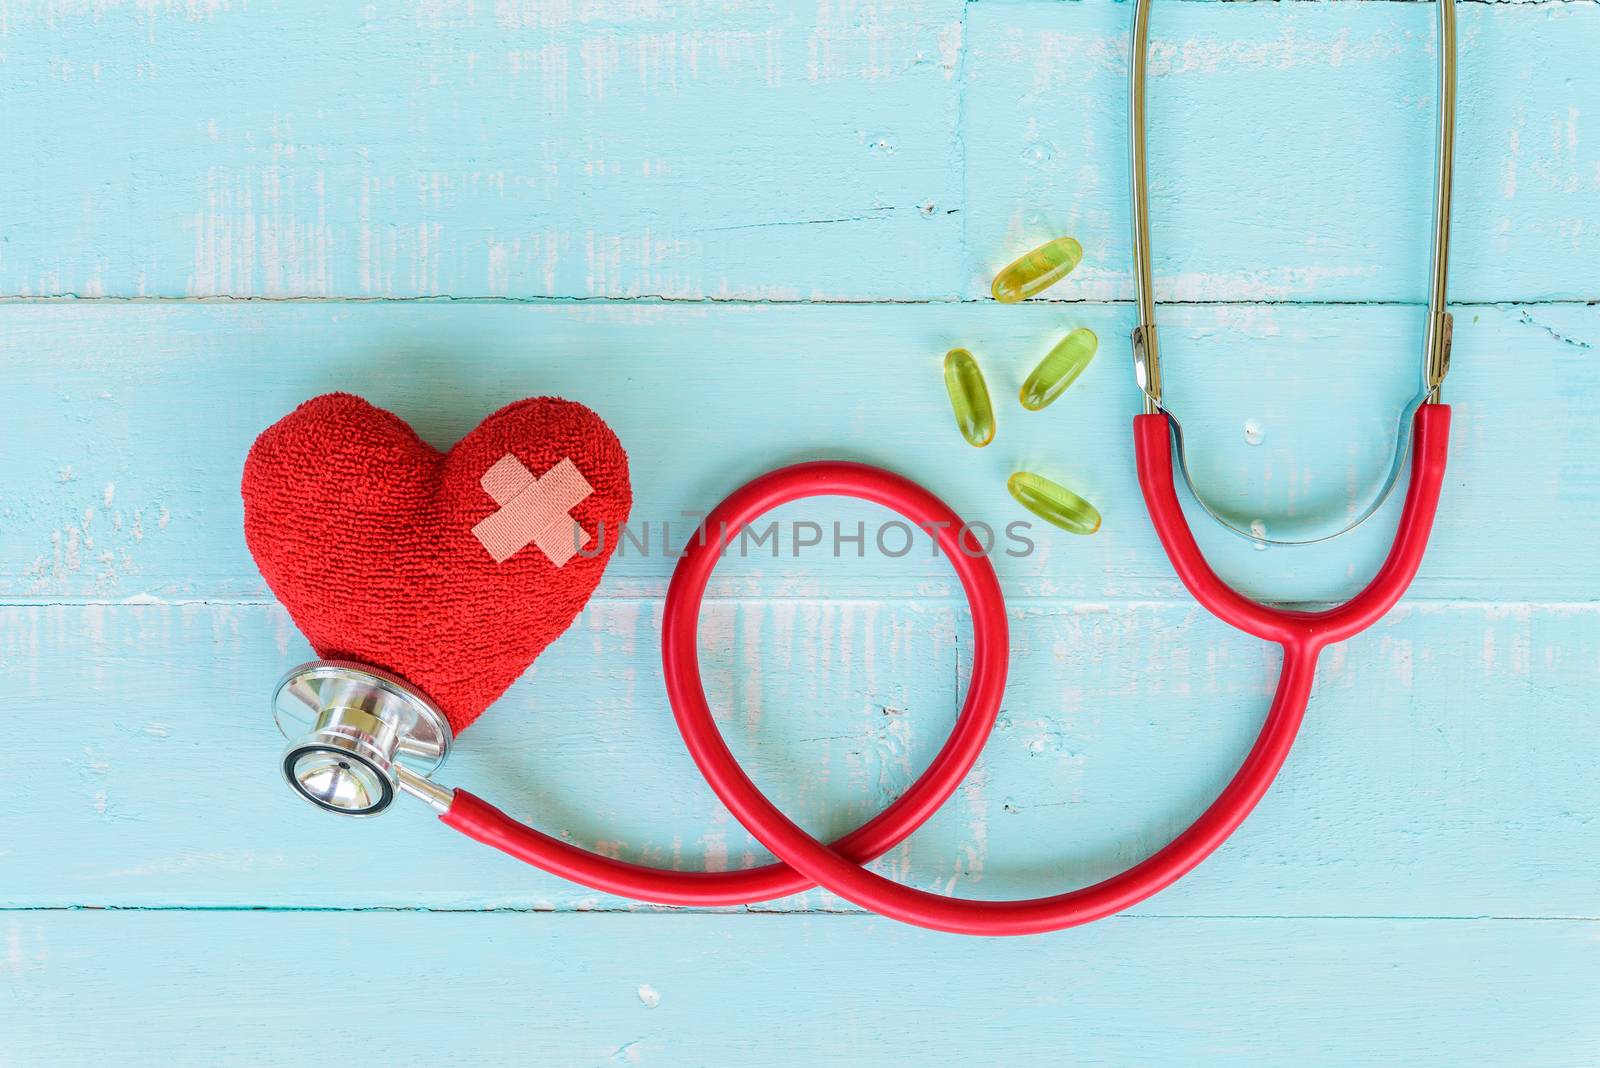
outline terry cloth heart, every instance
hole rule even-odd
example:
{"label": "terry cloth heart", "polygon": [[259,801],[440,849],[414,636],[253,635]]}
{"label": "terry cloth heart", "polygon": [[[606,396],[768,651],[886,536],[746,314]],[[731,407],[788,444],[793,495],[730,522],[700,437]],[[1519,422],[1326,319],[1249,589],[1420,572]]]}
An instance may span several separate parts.
{"label": "terry cloth heart", "polygon": [[403,419],[354,395],[335,393],[311,399],[262,433],[249,452],[242,481],[245,539],[267,583],[321,658],[356,660],[399,674],[436,701],[458,732],[478,717],[575,618],[595,589],[632,506],[626,453],[607,424],[582,404],[548,396],[523,400],[496,411],[446,453],[423,442]]}

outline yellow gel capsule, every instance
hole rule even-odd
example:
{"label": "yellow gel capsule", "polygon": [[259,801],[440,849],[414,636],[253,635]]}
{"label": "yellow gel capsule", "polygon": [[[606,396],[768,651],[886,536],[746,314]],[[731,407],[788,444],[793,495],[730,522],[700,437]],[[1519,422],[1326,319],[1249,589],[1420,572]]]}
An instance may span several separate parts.
{"label": "yellow gel capsule", "polygon": [[1101,516],[1091,504],[1059,484],[1029,472],[1016,472],[1008,479],[1007,488],[1015,499],[1036,516],[1071,533],[1083,535],[1094,534],[1101,526]]}
{"label": "yellow gel capsule", "polygon": [[1020,399],[1024,408],[1035,412],[1045,408],[1070,386],[1088,365],[1097,351],[1098,337],[1088,328],[1077,328],[1071,332],[1050,351],[1028,377],[1021,388]]}
{"label": "yellow gel capsule", "polygon": [[992,283],[992,295],[998,302],[1015,303],[1040,293],[1061,279],[1078,265],[1082,257],[1082,247],[1078,241],[1070,237],[1061,237],[1042,245],[1013,262],[997,274]]}
{"label": "yellow gel capsule", "polygon": [[963,347],[949,350],[944,363],[944,378],[958,427],[968,442],[975,447],[984,447],[992,441],[995,433],[995,421],[989,393],[980,368],[971,353]]}

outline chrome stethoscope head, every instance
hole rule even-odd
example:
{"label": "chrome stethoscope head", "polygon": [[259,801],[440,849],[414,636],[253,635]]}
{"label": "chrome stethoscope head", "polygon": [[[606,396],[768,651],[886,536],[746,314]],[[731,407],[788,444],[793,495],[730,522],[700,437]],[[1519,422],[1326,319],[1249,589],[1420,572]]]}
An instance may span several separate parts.
{"label": "chrome stethoscope head", "polygon": [[312,661],[292,669],[279,682],[272,696],[273,719],[290,743],[280,762],[284,777],[297,794],[326,811],[355,816],[373,816],[391,805],[397,791],[410,793],[438,808],[448,807],[450,792],[427,778],[446,760],[453,738],[448,720],[434,703],[399,676],[363,664],[346,661]]}

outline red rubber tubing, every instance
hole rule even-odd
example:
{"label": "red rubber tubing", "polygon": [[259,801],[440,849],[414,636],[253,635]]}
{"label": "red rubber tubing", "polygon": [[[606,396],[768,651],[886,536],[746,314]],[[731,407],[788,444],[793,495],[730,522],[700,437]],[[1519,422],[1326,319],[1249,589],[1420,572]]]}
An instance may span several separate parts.
{"label": "red rubber tubing", "polygon": [[1314,613],[1273,609],[1246,598],[1227,586],[1208,565],[1192,534],[1177,499],[1173,481],[1170,419],[1164,414],[1135,417],[1135,445],[1141,488],[1153,525],[1181,581],[1197,601],[1222,620],[1242,631],[1286,647],[1306,647],[1314,657],[1326,645],[1342,641],[1374,624],[1400,599],[1417,571],[1426,548],[1441,489],[1447,456],[1450,409],[1444,404],[1422,404],[1414,417],[1410,480],[1400,521],[1390,552],[1375,576],[1361,592],[1342,606]]}
{"label": "red rubber tubing", "polygon": [[[931,533],[957,573],[975,620],[972,680],[951,735],[925,771],[904,794],[874,818],[832,844],[831,849],[854,864],[867,863],[900,843],[942,806],[968,773],[986,742],[1000,708],[1009,658],[1007,621],[998,578],[962,519],[940,499],[909,479],[875,467],[847,462],[812,462],[768,472],[742,487],[709,513],[702,526],[707,536],[692,540],[674,574],[666,600],[666,634],[675,634],[679,661],[686,655],[696,691],[700,687],[695,643],[698,614],[703,592],[722,550],[747,524],[779,505],[814,495],[854,496],[886,506]],[[630,863],[593,853],[532,829],[461,789],[440,820],[473,838],[553,874],[605,892],[662,904],[710,906],[735,905],[784,897],[812,888],[816,883],[783,862],[735,872],[679,872]],[[684,683],[664,641],[669,698],[676,705]]]}
{"label": "red rubber tubing", "polygon": [[1324,646],[1347,638],[1379,619],[1401,597],[1421,562],[1439,498],[1446,460],[1449,408],[1424,404],[1414,419],[1410,484],[1393,546],[1373,582],[1347,604],[1322,612],[1276,610],[1244,598],[1221,581],[1204,560],[1178,504],[1172,480],[1171,427],[1166,415],[1137,416],[1134,428],[1140,484],[1159,537],[1183,584],[1209,610],[1238,629],[1283,646],[1283,660],[1277,689],[1260,734],[1233,779],[1192,825],[1149,859],[1089,887],[1031,900],[991,901],[950,898],[903,886],[860,867],[862,862],[898,842],[945,800],[969,769],[997,714],[1005,678],[1006,619],[997,583],[987,561],[964,552],[959,518],[936,534],[958,572],[974,614],[974,677],[951,739],[908,793],[875,819],[832,846],[821,844],[783,815],[746,776],[717,730],[698,674],[697,631],[701,599],[722,549],[745,524],[776,505],[816,494],[848,494],[887,505],[921,524],[927,514],[949,519],[955,514],[920,487],[888,472],[853,464],[806,463],[767,474],[732,494],[705,521],[711,536],[692,544],[676,570],[667,597],[663,630],[663,658],[669,698],[689,752],[720,800],[783,863],[740,873],[678,873],[629,864],[592,854],[531,830],[461,790],[441,819],[455,828],[537,866],[599,889],[669,904],[729,904],[735,889],[758,888],[762,899],[820,884],[860,906],[906,923],[960,934],[1029,935],[1083,924],[1128,908],[1169,885],[1195,867],[1235,830],[1264,795],[1286,758],[1308,703],[1318,655]]}

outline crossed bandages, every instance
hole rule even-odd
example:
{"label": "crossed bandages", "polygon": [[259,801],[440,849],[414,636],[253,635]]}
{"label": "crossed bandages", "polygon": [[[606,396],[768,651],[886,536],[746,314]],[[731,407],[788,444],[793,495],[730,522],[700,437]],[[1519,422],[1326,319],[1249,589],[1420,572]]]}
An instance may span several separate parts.
{"label": "crossed bandages", "polygon": [[481,488],[501,507],[472,528],[472,532],[496,562],[501,564],[531,543],[535,545],[559,568],[588,543],[590,536],[570,514],[571,509],[594,492],[592,488],[570,458],[564,458],[544,475],[536,478],[515,456],[507,452],[480,477]]}

